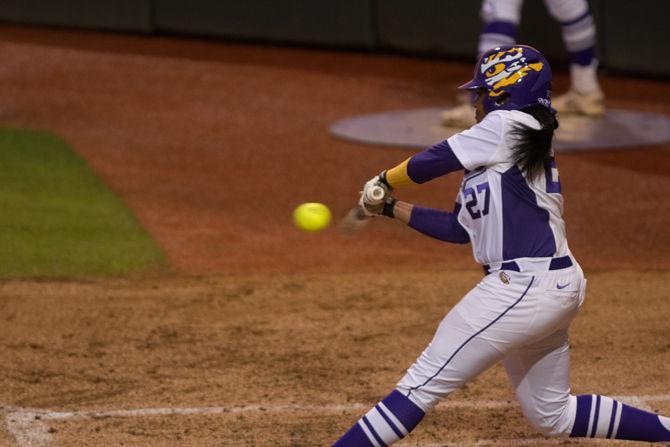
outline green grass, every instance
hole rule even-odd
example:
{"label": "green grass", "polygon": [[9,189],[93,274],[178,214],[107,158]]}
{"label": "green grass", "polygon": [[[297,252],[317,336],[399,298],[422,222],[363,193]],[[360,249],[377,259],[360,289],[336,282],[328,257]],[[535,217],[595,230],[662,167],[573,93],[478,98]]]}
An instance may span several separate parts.
{"label": "green grass", "polygon": [[97,178],[85,161],[75,154],[65,142],[45,132],[0,129],[0,278],[54,278],[100,276],[123,276],[133,272],[143,271],[164,265],[163,254],[126,206]]}

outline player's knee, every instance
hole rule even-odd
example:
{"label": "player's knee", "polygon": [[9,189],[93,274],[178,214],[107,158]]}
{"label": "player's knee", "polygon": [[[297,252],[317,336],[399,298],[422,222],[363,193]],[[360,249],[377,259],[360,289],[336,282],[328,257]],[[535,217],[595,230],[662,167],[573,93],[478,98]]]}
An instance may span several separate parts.
{"label": "player's knee", "polygon": [[506,0],[502,1],[494,0],[484,0],[481,7],[480,14],[481,19],[486,23],[497,22],[508,22],[519,25],[522,0]]}
{"label": "player's knee", "polygon": [[585,14],[588,10],[588,5],[586,0],[544,0],[547,8],[554,19],[560,22],[564,22],[572,20]]}
{"label": "player's knee", "polygon": [[569,396],[569,398],[562,401],[545,402],[537,403],[532,406],[527,406],[522,408],[525,416],[534,428],[546,436],[568,436],[572,425],[576,408],[576,401],[574,396]]}
{"label": "player's knee", "polygon": [[412,389],[401,384],[397,384],[396,389],[406,396],[425,413],[431,410],[439,401],[443,396],[435,394],[431,390],[419,389]]}
{"label": "player's knee", "polygon": [[458,388],[458,384],[447,381],[441,378],[435,378],[430,381],[425,381],[425,364],[431,362],[424,352],[414,365],[408,370],[406,375],[396,384],[396,389],[411,400],[425,412],[429,411],[443,398],[447,396],[453,391]]}
{"label": "player's knee", "polygon": [[556,414],[544,415],[537,415],[537,414],[532,417],[527,417],[533,427],[542,434],[546,436],[565,436],[565,433],[561,429],[561,416]]}

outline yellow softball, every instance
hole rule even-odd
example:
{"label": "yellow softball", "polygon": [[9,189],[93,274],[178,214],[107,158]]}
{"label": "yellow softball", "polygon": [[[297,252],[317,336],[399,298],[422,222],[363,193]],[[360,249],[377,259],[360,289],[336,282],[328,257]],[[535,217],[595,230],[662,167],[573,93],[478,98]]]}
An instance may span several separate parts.
{"label": "yellow softball", "polygon": [[314,232],[322,230],[328,226],[331,220],[331,213],[328,207],[321,203],[309,202],[311,203],[304,203],[295,208],[293,215],[294,224],[303,231]]}

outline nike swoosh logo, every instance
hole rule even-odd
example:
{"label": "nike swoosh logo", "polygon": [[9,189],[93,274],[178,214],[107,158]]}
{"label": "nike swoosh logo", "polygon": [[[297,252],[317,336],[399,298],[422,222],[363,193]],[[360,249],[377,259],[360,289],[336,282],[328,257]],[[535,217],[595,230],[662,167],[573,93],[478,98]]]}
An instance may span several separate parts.
{"label": "nike swoosh logo", "polygon": [[563,289],[569,285],[571,283],[567,283],[563,285],[561,285],[557,283],[557,286],[555,286],[559,289]]}

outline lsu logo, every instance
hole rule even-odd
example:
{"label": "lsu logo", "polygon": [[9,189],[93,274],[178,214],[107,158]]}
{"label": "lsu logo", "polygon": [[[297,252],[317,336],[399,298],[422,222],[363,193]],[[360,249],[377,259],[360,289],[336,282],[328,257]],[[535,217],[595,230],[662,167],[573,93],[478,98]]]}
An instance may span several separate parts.
{"label": "lsu logo", "polygon": [[501,271],[499,275],[499,277],[502,283],[506,284],[506,285],[510,283],[511,278],[503,271]]}
{"label": "lsu logo", "polygon": [[544,63],[540,62],[526,64],[524,55],[521,47],[515,47],[508,50],[494,53],[487,57],[481,64],[480,69],[486,83],[491,89],[490,96],[495,97],[500,95],[504,92],[505,88],[518,82],[532,70],[538,72],[542,69]]}

